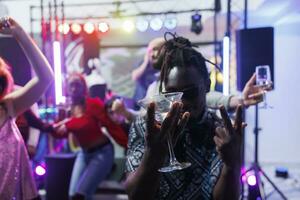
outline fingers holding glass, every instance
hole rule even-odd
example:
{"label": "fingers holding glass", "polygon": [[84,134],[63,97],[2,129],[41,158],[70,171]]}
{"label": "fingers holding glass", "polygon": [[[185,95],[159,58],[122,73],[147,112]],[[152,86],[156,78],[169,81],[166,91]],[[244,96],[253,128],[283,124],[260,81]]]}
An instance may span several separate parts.
{"label": "fingers holding glass", "polygon": [[[178,162],[175,156],[173,148],[173,144],[174,140],[172,138],[174,137],[174,133],[178,126],[177,126],[181,116],[182,104],[178,102],[180,101],[182,96],[182,92],[172,92],[174,93],[169,93],[158,95],[152,96],[154,97],[144,99],[138,102],[141,107],[147,108],[150,102],[155,102],[155,109],[147,109],[151,112],[147,114],[148,119],[147,120],[147,130],[153,128],[153,124],[156,122],[160,123],[161,125],[159,132],[160,137],[163,141],[167,141],[168,148],[169,152],[169,163],[164,167],[159,169],[160,172],[170,172],[176,170],[181,170],[186,168],[190,166],[190,163],[182,163]],[[185,114],[185,121],[188,114]]]}
{"label": "fingers holding glass", "polygon": [[268,106],[266,95],[266,92],[272,89],[272,85],[273,85],[271,78],[271,74],[270,67],[267,65],[259,65],[261,66],[256,66],[256,85],[261,87],[260,88],[264,91],[263,94],[263,107],[260,108],[273,108],[270,106]]}

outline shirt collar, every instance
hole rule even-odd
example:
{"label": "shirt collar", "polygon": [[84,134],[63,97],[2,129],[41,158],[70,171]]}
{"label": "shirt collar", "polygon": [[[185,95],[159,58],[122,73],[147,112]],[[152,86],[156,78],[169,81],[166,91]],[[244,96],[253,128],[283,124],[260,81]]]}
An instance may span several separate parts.
{"label": "shirt collar", "polygon": [[190,120],[190,124],[193,125],[201,125],[207,122],[208,114],[209,112],[207,108],[205,108],[202,115],[197,118],[198,119]]}

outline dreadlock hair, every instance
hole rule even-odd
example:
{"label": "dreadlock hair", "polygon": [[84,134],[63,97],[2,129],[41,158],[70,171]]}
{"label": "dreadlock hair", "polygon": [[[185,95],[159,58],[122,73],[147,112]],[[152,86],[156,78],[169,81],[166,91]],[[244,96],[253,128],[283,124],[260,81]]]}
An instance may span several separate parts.
{"label": "dreadlock hair", "polygon": [[[175,34],[168,32],[164,34],[165,41],[166,41],[162,47],[163,51],[161,51],[163,59],[161,69],[160,82],[159,91],[162,92],[162,85],[166,82],[168,75],[172,68],[177,67],[187,68],[192,66],[196,68],[199,72],[204,80],[208,80],[209,76],[208,71],[206,65],[206,59],[202,55],[202,54],[197,51],[193,48],[194,46],[188,39],[183,37],[179,37]],[[170,35],[174,38],[168,40],[166,36]]]}

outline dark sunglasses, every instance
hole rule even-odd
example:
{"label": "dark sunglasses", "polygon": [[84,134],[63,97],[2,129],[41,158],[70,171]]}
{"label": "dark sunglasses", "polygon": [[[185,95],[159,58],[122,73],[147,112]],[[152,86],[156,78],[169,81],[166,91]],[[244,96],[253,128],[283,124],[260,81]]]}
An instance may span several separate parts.
{"label": "dark sunglasses", "polygon": [[[200,93],[199,90],[200,89],[198,85],[193,85],[195,86],[188,87],[181,90],[177,91],[176,92],[181,92],[183,93],[182,98],[183,99],[187,99],[189,100],[194,99],[198,97]],[[164,94],[170,93],[176,91],[172,91],[168,92],[170,91],[166,92],[161,92]]]}

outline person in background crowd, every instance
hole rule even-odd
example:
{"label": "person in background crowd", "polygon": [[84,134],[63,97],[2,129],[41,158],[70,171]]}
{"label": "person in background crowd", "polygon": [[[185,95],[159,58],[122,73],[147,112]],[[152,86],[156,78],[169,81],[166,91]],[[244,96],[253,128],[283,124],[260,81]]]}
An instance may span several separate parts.
{"label": "person in background crowd", "polygon": [[136,86],[133,98],[136,102],[137,101],[143,98],[146,94],[148,88],[151,83],[156,80],[159,73],[159,68],[156,68],[155,64],[156,62],[157,55],[161,42],[161,38],[156,38],[149,42],[149,43],[146,54],[145,53],[144,59],[141,65],[132,71],[131,75],[132,79],[132,80],[136,82]]}
{"label": "person in background crowd", "polygon": [[127,134],[129,134],[130,123],[124,115],[118,113],[113,111],[113,104],[118,102],[118,101],[122,102],[123,105],[124,103],[122,98],[117,96],[113,96],[111,97],[105,101],[105,109],[108,115],[113,122],[120,125]]}
{"label": "person in background crowd", "polygon": [[87,87],[83,76],[79,74],[72,74],[68,80],[68,92],[71,99],[71,117],[55,124],[54,123],[55,132],[52,134],[57,137],[66,137],[70,132],[74,135],[82,149],[76,153],[77,154],[72,173],[69,190],[69,196],[73,199],[91,199],[101,181],[105,179],[110,172],[113,164],[114,156],[114,149],[108,137],[103,133],[102,128],[103,127],[107,128],[108,132],[117,143],[126,148],[127,146],[127,135],[119,125],[113,122],[105,111],[104,103],[98,98],[90,98],[88,95]]}

